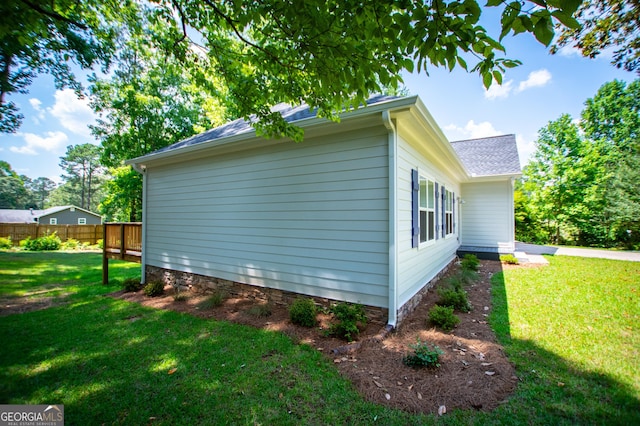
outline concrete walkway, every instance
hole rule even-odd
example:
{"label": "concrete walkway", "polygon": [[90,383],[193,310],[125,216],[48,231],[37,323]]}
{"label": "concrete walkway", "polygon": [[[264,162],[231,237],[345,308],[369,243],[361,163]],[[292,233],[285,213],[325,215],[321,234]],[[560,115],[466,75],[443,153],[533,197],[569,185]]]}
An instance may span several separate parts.
{"label": "concrete walkway", "polygon": [[516,242],[515,246],[516,250],[516,257],[520,258],[531,263],[538,263],[541,258],[547,263],[541,255],[559,255],[583,257],[603,258],[608,259],[632,261],[640,262],[640,252],[636,251],[617,251],[593,249],[581,248],[559,247],[545,246]]}

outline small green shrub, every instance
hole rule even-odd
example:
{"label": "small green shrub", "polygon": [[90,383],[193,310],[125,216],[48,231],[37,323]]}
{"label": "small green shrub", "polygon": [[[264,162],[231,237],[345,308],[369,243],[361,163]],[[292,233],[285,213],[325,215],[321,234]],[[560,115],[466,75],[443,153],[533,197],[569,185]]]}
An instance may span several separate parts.
{"label": "small green shrub", "polygon": [[104,243],[103,239],[98,239],[96,243],[97,246],[101,249],[105,248],[104,247]]}
{"label": "small green shrub", "polygon": [[289,308],[289,315],[292,323],[298,325],[305,327],[314,327],[317,322],[316,318],[317,312],[316,306],[313,300],[309,298],[298,298],[293,302]]}
{"label": "small green shrub", "polygon": [[440,366],[438,357],[444,353],[436,344],[431,347],[430,348],[428,342],[422,342],[418,339],[417,343],[409,346],[414,350],[414,354],[405,356],[403,359],[403,363],[408,366],[415,367],[427,367],[432,368]]}
{"label": "small green shrub", "polygon": [[480,264],[479,260],[476,255],[470,254],[466,254],[463,257],[462,261],[461,259],[461,266],[463,270],[466,270],[477,271]]}
{"label": "small green shrub", "polygon": [[60,249],[63,250],[76,250],[84,248],[85,245],[76,239],[70,238],[69,239],[61,244]]}
{"label": "small green shrub", "polygon": [[204,310],[210,309],[221,306],[228,297],[227,293],[221,290],[216,290],[207,298],[198,304],[198,308]]}
{"label": "small green shrub", "polygon": [[61,246],[61,241],[55,232],[52,234],[34,239],[28,237],[24,240],[20,241],[20,246],[29,251],[52,251],[59,250]]}
{"label": "small green shrub", "polygon": [[452,307],[456,310],[462,312],[468,312],[471,310],[471,306],[468,300],[468,296],[466,291],[460,288],[445,287],[437,289],[437,292],[440,298],[437,304],[441,306],[448,306]]}
{"label": "small green shrub", "polygon": [[5,238],[4,237],[0,237],[0,249],[9,249],[13,247],[13,244],[10,236],[9,236]]}
{"label": "small green shrub", "polygon": [[255,317],[264,318],[262,317],[267,317],[271,315],[273,311],[272,305],[269,303],[262,303],[255,305],[251,306],[247,311],[247,313]]}
{"label": "small green shrub", "polygon": [[151,281],[144,286],[143,290],[145,294],[146,295],[150,297],[155,297],[160,295],[163,294],[164,290],[164,283],[160,281]]}
{"label": "small green shrub", "polygon": [[360,327],[366,325],[367,321],[366,312],[363,305],[343,302],[331,306],[330,311],[334,317],[335,322],[330,327],[329,334],[342,338],[348,341],[351,341],[358,337],[360,331]]}
{"label": "small green shrub", "polygon": [[434,325],[441,328],[445,331],[449,331],[453,329],[460,321],[458,317],[453,313],[455,308],[448,306],[442,306],[436,305],[431,308],[428,314],[429,321]]}
{"label": "small green shrub", "polygon": [[500,255],[499,259],[500,259],[501,262],[509,264],[519,264],[519,260],[512,254],[506,254],[504,255]]}
{"label": "small green shrub", "polygon": [[139,279],[135,278],[126,278],[122,283],[122,287],[125,292],[135,292],[139,291],[142,287],[141,281]]}
{"label": "small green shrub", "polygon": [[464,285],[469,285],[475,282],[479,277],[479,275],[477,271],[466,269],[462,269],[456,274]]}
{"label": "small green shrub", "polygon": [[178,289],[176,289],[173,296],[174,301],[178,302],[182,302],[187,300],[189,298],[187,293],[183,292]]}

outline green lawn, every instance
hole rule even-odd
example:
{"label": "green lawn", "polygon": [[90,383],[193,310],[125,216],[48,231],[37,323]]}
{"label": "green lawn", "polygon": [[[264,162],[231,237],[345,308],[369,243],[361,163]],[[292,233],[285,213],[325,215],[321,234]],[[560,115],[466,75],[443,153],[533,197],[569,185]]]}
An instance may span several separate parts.
{"label": "green lawn", "polygon": [[116,289],[118,280],[139,274],[139,265],[111,261],[110,272],[114,282],[109,286],[101,286],[100,254],[0,253],[0,296],[29,294],[58,287],[61,293],[71,293],[65,305],[29,313],[0,317],[0,403],[64,403],[67,424],[387,424],[640,424],[640,388],[637,367],[640,343],[638,294],[640,263],[556,257],[547,268],[509,270],[494,276],[493,287],[496,309],[490,318],[510,358],[515,362],[521,382],[511,400],[493,412],[455,411],[443,417],[418,416],[374,405],[363,400],[327,359],[309,347],[296,345],[280,334],[153,309],[101,296]]}

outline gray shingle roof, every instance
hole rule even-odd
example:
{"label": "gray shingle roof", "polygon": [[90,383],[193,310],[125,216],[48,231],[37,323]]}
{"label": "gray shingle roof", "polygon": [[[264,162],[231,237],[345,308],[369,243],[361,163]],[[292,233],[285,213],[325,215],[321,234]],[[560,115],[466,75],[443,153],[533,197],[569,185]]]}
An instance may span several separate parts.
{"label": "gray shingle roof", "polygon": [[0,209],[0,223],[36,223],[38,217],[42,215],[43,210],[22,210],[4,209]]}
{"label": "gray shingle roof", "polygon": [[519,159],[516,142],[515,135],[511,134],[507,135],[451,142],[452,147],[466,168],[475,177],[515,174],[521,173],[521,169]]}
{"label": "gray shingle roof", "polygon": [[[200,143],[251,132],[253,129],[251,122],[243,119],[238,119],[176,143],[160,149],[154,152],[155,153],[170,151],[188,146],[196,145]],[[280,112],[286,122],[294,122],[305,119],[316,117],[317,110],[312,110],[305,104],[293,107],[286,104],[278,104],[272,108],[272,112]],[[396,96],[377,95],[372,97],[366,101],[369,106],[400,98]]]}

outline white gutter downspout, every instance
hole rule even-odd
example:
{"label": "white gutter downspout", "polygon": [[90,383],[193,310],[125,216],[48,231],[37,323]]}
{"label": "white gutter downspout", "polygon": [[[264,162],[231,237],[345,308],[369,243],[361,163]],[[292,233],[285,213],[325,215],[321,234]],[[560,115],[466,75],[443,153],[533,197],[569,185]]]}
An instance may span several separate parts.
{"label": "white gutter downspout", "polygon": [[389,201],[388,205],[389,209],[389,265],[388,296],[389,294],[388,309],[388,328],[395,328],[397,324],[397,299],[398,301],[397,290],[398,275],[397,266],[397,204],[396,194],[397,184],[397,139],[396,130],[390,114],[389,109],[382,112],[383,122],[388,131],[388,149]]}
{"label": "white gutter downspout", "polygon": [[141,215],[142,225],[142,243],[141,266],[141,284],[146,284],[146,252],[145,248],[146,244],[146,233],[147,235],[146,227],[147,223],[146,216],[147,209],[146,205],[147,197],[147,170],[145,166],[135,163],[137,164],[132,164],[133,169],[141,174],[143,179],[142,200],[142,211]]}

